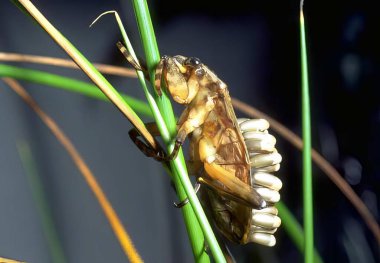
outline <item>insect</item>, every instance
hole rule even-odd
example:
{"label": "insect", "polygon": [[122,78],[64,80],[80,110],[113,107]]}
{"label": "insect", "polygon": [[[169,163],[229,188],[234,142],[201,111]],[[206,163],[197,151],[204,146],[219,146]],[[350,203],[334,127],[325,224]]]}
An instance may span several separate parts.
{"label": "insect", "polygon": [[[268,142],[267,122],[263,120],[251,121],[243,120],[241,125],[249,127],[247,133],[256,133],[256,141],[250,139],[251,149],[251,156],[235,115],[227,87],[212,71],[196,57],[172,56],[163,56],[157,67],[154,86],[158,94],[162,94],[163,81],[175,102],[187,105],[177,124],[178,131],[173,152],[167,156],[150,148],[139,140],[136,133],[130,133],[131,137],[138,147],[147,155],[159,160],[169,160],[175,157],[180,147],[188,136],[190,140],[190,159],[187,163],[189,170],[196,177],[198,182],[207,187],[201,188],[201,200],[216,226],[225,237],[234,242],[242,244],[254,242],[269,246],[274,246],[275,242],[273,235],[281,221],[277,216],[277,211],[272,205],[273,192],[279,191],[279,179],[271,175],[268,186],[268,179],[259,176],[253,177],[251,171],[253,166],[260,173],[276,170],[281,159],[275,151],[273,142],[265,145],[263,138]],[[119,41],[118,47],[136,69],[144,70],[138,61],[134,60]],[[269,198],[265,198],[260,192],[263,188],[270,192]],[[257,189],[253,186],[262,185]],[[252,160],[257,160],[254,165]]]}

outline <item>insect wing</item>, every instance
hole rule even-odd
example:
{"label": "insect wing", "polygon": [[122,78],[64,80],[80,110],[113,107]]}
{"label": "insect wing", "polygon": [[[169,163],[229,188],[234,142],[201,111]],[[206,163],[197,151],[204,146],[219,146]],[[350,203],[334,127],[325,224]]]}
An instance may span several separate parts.
{"label": "insect wing", "polygon": [[236,177],[248,185],[251,185],[249,159],[248,152],[235,115],[227,89],[223,89],[223,95],[219,98],[217,112],[221,128],[221,133],[217,150],[218,157],[215,163],[219,164],[229,171],[234,171]]}

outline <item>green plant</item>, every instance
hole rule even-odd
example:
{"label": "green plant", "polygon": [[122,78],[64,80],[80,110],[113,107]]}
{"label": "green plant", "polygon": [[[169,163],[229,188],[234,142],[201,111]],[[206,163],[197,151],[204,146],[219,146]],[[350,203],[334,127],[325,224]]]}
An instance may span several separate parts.
{"label": "green plant", "polygon": [[302,135],[304,144],[303,149],[303,201],[305,237],[305,245],[304,252],[305,250],[304,262],[314,262],[313,258],[314,248],[313,216],[313,194],[312,173],[311,142],[311,133],[310,106],[309,89],[307,53],[305,31],[305,25],[303,11],[303,0],[300,2],[300,29],[301,49],[302,95]]}
{"label": "green plant", "polygon": [[[148,66],[150,70],[151,79],[154,79],[154,75],[153,71],[157,62],[159,55],[154,43],[154,35],[151,29],[151,24],[147,10],[145,1],[135,1],[135,8],[139,21],[139,25],[143,39],[143,44],[147,58]],[[200,261],[207,260],[208,256],[204,252],[204,247],[202,233],[199,226],[196,221],[192,210],[191,211],[187,205],[189,212],[184,212],[185,217],[189,217],[188,221],[191,226],[188,226],[188,229],[192,228],[196,230],[189,230],[190,240],[194,239],[193,251],[195,258]],[[168,127],[175,127],[174,115],[172,114],[171,107],[168,103],[168,98],[160,99],[155,97],[158,108],[165,114],[162,114],[164,121]],[[100,98],[105,99],[104,95],[97,90],[93,90],[94,86],[83,83],[78,83],[74,81],[66,87],[80,87],[75,90],[79,92],[87,93],[87,95]],[[152,111],[139,101],[128,98],[128,103],[136,112],[146,114],[152,114]],[[181,188],[186,179],[185,177],[174,177],[176,183],[177,191],[181,200],[186,198],[186,191],[182,191]],[[165,130],[163,133],[164,140],[168,143],[168,150],[171,151],[171,139],[176,131],[173,129],[165,135]],[[31,76],[37,78],[34,80],[43,82],[46,73],[36,72],[31,72]],[[120,96],[113,92],[111,88],[108,87],[106,93],[109,97],[113,97],[120,101]],[[18,69],[7,66],[2,66],[2,70],[9,70],[13,73],[18,71]],[[50,83],[56,83],[56,86],[61,86],[58,84],[67,80],[57,78]],[[85,70],[93,71],[94,70],[92,66],[84,66]],[[191,185],[187,183],[188,189],[187,191],[192,195]],[[95,76],[93,80],[96,81],[100,79],[104,81],[101,77]],[[183,167],[183,159],[181,159],[182,164],[178,163],[176,164]],[[127,106],[118,106],[124,109],[124,113]],[[156,116],[161,115],[154,111]],[[179,169],[172,166],[173,170]],[[307,257],[310,259],[310,252]],[[149,32],[143,32],[145,29]],[[161,129],[166,130],[163,126]],[[103,86],[104,83],[98,85]],[[196,202],[194,198],[192,202]],[[216,256],[219,252],[215,252]],[[20,75],[21,79],[24,76]],[[168,115],[169,117],[165,120]],[[311,245],[312,250],[313,246]]]}

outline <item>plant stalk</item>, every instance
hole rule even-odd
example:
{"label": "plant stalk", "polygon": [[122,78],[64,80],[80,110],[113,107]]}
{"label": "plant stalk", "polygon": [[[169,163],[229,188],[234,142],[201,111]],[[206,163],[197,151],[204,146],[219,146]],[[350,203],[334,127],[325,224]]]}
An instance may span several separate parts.
{"label": "plant stalk", "polygon": [[[182,151],[180,151],[176,159],[170,162],[171,168],[174,175],[173,179],[178,195],[182,198],[187,197],[189,199],[191,206],[187,205],[182,208],[195,259],[199,262],[209,262],[208,254],[203,250],[205,245],[204,240],[206,238],[207,243],[216,262],[225,262],[225,259],[214,234],[201,205],[195,193],[192,185],[189,179]],[[160,59],[160,55],[158,49],[154,32],[147,4],[145,0],[132,0],[142,42],[146,56],[146,60],[151,82],[154,83],[155,79],[155,69]],[[176,122],[170,100],[165,91],[161,97],[156,96],[156,101],[169,131],[169,137],[163,135],[163,139],[167,146],[170,153],[174,147],[173,142],[177,132],[176,127]],[[164,129],[158,124],[160,131]],[[199,225],[202,230],[200,232]],[[194,212],[196,217],[194,217]]]}
{"label": "plant stalk", "polygon": [[310,109],[309,86],[308,77],[306,37],[305,36],[305,26],[303,12],[303,1],[301,1],[300,12],[301,59],[302,83],[302,132],[304,145],[303,146],[303,189],[304,221],[304,239],[305,243],[304,250],[304,263],[313,263],[314,259],[313,255],[314,251],[313,209],[312,174],[311,142],[311,130]]}

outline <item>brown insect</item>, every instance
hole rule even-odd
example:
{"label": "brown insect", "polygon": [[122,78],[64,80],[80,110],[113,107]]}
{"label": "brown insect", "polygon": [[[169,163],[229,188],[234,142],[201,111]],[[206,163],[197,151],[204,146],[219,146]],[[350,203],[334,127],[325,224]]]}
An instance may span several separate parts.
{"label": "brown insect", "polygon": [[[190,173],[196,176],[198,182],[208,187],[201,188],[201,201],[207,208],[208,214],[213,220],[216,226],[225,237],[237,243],[257,242],[267,245],[274,245],[272,240],[259,241],[254,233],[259,232],[272,234],[279,223],[258,225],[254,221],[254,212],[262,209],[267,214],[276,217],[277,211],[274,207],[266,207],[271,204],[263,198],[253,186],[254,181],[251,177],[251,159],[233,109],[227,86],[206,66],[194,57],[187,58],[179,55],[173,57],[163,56],[156,69],[155,86],[156,91],[160,95],[163,81],[175,101],[186,106],[177,124],[178,130],[175,147],[172,153],[168,156],[163,156],[162,152],[157,152],[147,146],[138,139],[136,132],[130,132],[131,137],[138,147],[147,155],[159,160],[168,160],[174,158],[187,137],[190,139],[190,159],[187,163]],[[133,60],[122,44],[118,43],[119,48],[134,67],[145,71],[138,62]],[[270,158],[264,160],[264,166],[260,160],[261,167],[276,165],[276,161]],[[256,132],[263,133],[264,129],[260,129],[260,125]],[[259,152],[264,150],[258,147]],[[252,230],[252,226],[257,228]]]}

